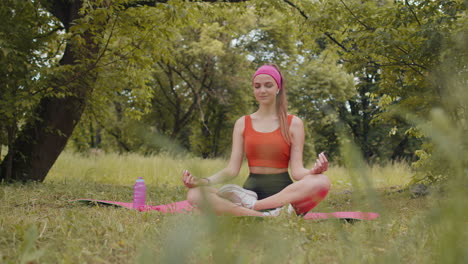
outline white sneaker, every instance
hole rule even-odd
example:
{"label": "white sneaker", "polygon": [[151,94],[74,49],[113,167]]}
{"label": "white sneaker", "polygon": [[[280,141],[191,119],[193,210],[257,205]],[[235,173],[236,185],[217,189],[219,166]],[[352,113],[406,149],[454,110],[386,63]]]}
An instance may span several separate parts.
{"label": "white sneaker", "polygon": [[286,207],[286,212],[288,216],[294,215],[292,216],[297,216],[296,212],[292,205],[290,204],[284,206],[265,212],[263,212],[263,216],[267,216],[276,217],[280,216],[281,214],[284,210]]}
{"label": "white sneaker", "polygon": [[284,207],[280,207],[269,211],[263,212],[263,216],[275,217],[279,216],[283,208]]}
{"label": "white sneaker", "polygon": [[251,209],[255,206],[254,205],[258,198],[257,194],[253,191],[247,190],[237,185],[233,184],[223,185],[218,191],[217,194],[221,197],[226,199],[232,202],[237,205]]}

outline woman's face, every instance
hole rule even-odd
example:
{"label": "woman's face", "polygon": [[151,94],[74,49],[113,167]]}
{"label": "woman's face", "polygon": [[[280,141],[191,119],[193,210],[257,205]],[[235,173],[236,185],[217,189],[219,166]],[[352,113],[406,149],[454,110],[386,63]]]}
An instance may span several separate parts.
{"label": "woman's face", "polygon": [[276,96],[279,90],[277,85],[274,79],[270,75],[264,74],[260,74],[255,77],[253,81],[254,93],[256,100],[260,103],[268,103],[275,102],[276,98]]}

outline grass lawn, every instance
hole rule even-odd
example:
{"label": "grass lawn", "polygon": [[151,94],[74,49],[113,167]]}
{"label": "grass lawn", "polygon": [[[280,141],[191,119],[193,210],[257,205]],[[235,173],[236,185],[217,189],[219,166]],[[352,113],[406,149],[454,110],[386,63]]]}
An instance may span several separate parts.
{"label": "grass lawn", "polygon": [[[336,220],[316,221],[293,217],[265,218],[243,217],[217,217],[209,215],[172,215],[155,212],[140,212],[112,207],[92,206],[68,202],[73,199],[86,198],[131,202],[132,198],[132,186],[137,176],[144,176],[147,186],[147,203],[152,204],[161,204],[185,199],[186,190],[181,181],[181,171],[188,168],[194,175],[207,176],[222,168],[226,163],[222,160],[206,160],[187,158],[176,159],[159,156],[147,157],[132,155],[123,156],[108,154],[86,157],[70,153],[63,153],[52,169],[45,183],[0,185],[0,263],[7,263],[468,263],[468,237],[466,205],[466,186],[460,187],[460,191],[433,191],[430,195],[413,199],[405,187],[411,176],[409,166],[398,164],[357,170],[370,177],[362,179],[352,175],[342,168],[331,168],[328,173],[333,185],[328,197],[313,211],[320,212],[347,211],[373,211],[382,214],[378,220],[349,223]],[[232,183],[242,184],[248,171],[244,165],[240,177]]]}

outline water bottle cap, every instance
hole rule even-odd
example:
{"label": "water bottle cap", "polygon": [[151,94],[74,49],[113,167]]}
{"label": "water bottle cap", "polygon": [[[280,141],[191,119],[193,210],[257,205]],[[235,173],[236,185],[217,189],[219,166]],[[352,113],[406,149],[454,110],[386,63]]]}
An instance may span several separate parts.
{"label": "water bottle cap", "polygon": [[144,182],[144,179],[141,177],[140,177],[135,181],[138,182]]}

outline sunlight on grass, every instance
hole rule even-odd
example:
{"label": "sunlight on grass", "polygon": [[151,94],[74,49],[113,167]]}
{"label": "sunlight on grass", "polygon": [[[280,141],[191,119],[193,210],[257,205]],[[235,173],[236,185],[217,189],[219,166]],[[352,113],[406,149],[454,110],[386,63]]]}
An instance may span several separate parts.
{"label": "sunlight on grass", "polygon": [[[170,186],[182,186],[181,174],[184,169],[188,169],[193,174],[202,177],[207,177],[217,172],[227,165],[227,161],[220,159],[178,158],[173,158],[161,155],[157,156],[143,156],[135,154],[120,155],[116,154],[108,154],[92,155],[88,157],[76,153],[65,152],[59,158],[47,177],[46,182],[66,182],[70,180],[86,181],[107,184],[124,185],[131,186],[138,177],[143,177],[147,185],[157,185],[166,184]],[[397,187],[402,188],[410,181],[412,174],[410,167],[404,163],[396,163],[385,166],[376,165],[368,168],[373,186],[377,188],[392,187]],[[352,184],[351,177],[348,170],[343,167],[334,167],[332,163],[330,168],[326,173],[331,179],[334,189],[352,189]],[[248,174],[248,168],[244,162],[238,177],[231,182],[242,185]]]}
{"label": "sunlight on grass", "polygon": [[[382,166],[376,165],[368,168],[372,185],[376,188],[394,187],[398,188],[402,188],[411,181],[412,174],[411,169],[408,164],[400,163],[394,163],[386,166]],[[333,167],[326,173],[332,181],[333,188],[342,189],[352,189],[352,181],[350,173],[346,168],[342,167]]]}
{"label": "sunlight on grass", "polygon": [[[75,180],[85,181],[108,184],[125,185],[133,185],[134,181],[139,177],[143,177],[147,185],[156,185],[167,184],[171,186],[181,185],[182,170],[187,169],[199,177],[206,177],[211,175],[222,169],[226,165],[226,161],[221,159],[209,160],[205,160],[198,158],[173,158],[161,155],[159,156],[143,156],[136,154],[119,155],[117,154],[108,154],[92,155],[88,157],[75,153],[65,152],[59,158],[46,179],[47,182],[65,182],[72,179]],[[240,174],[244,179],[247,175],[247,169],[244,165]]]}

